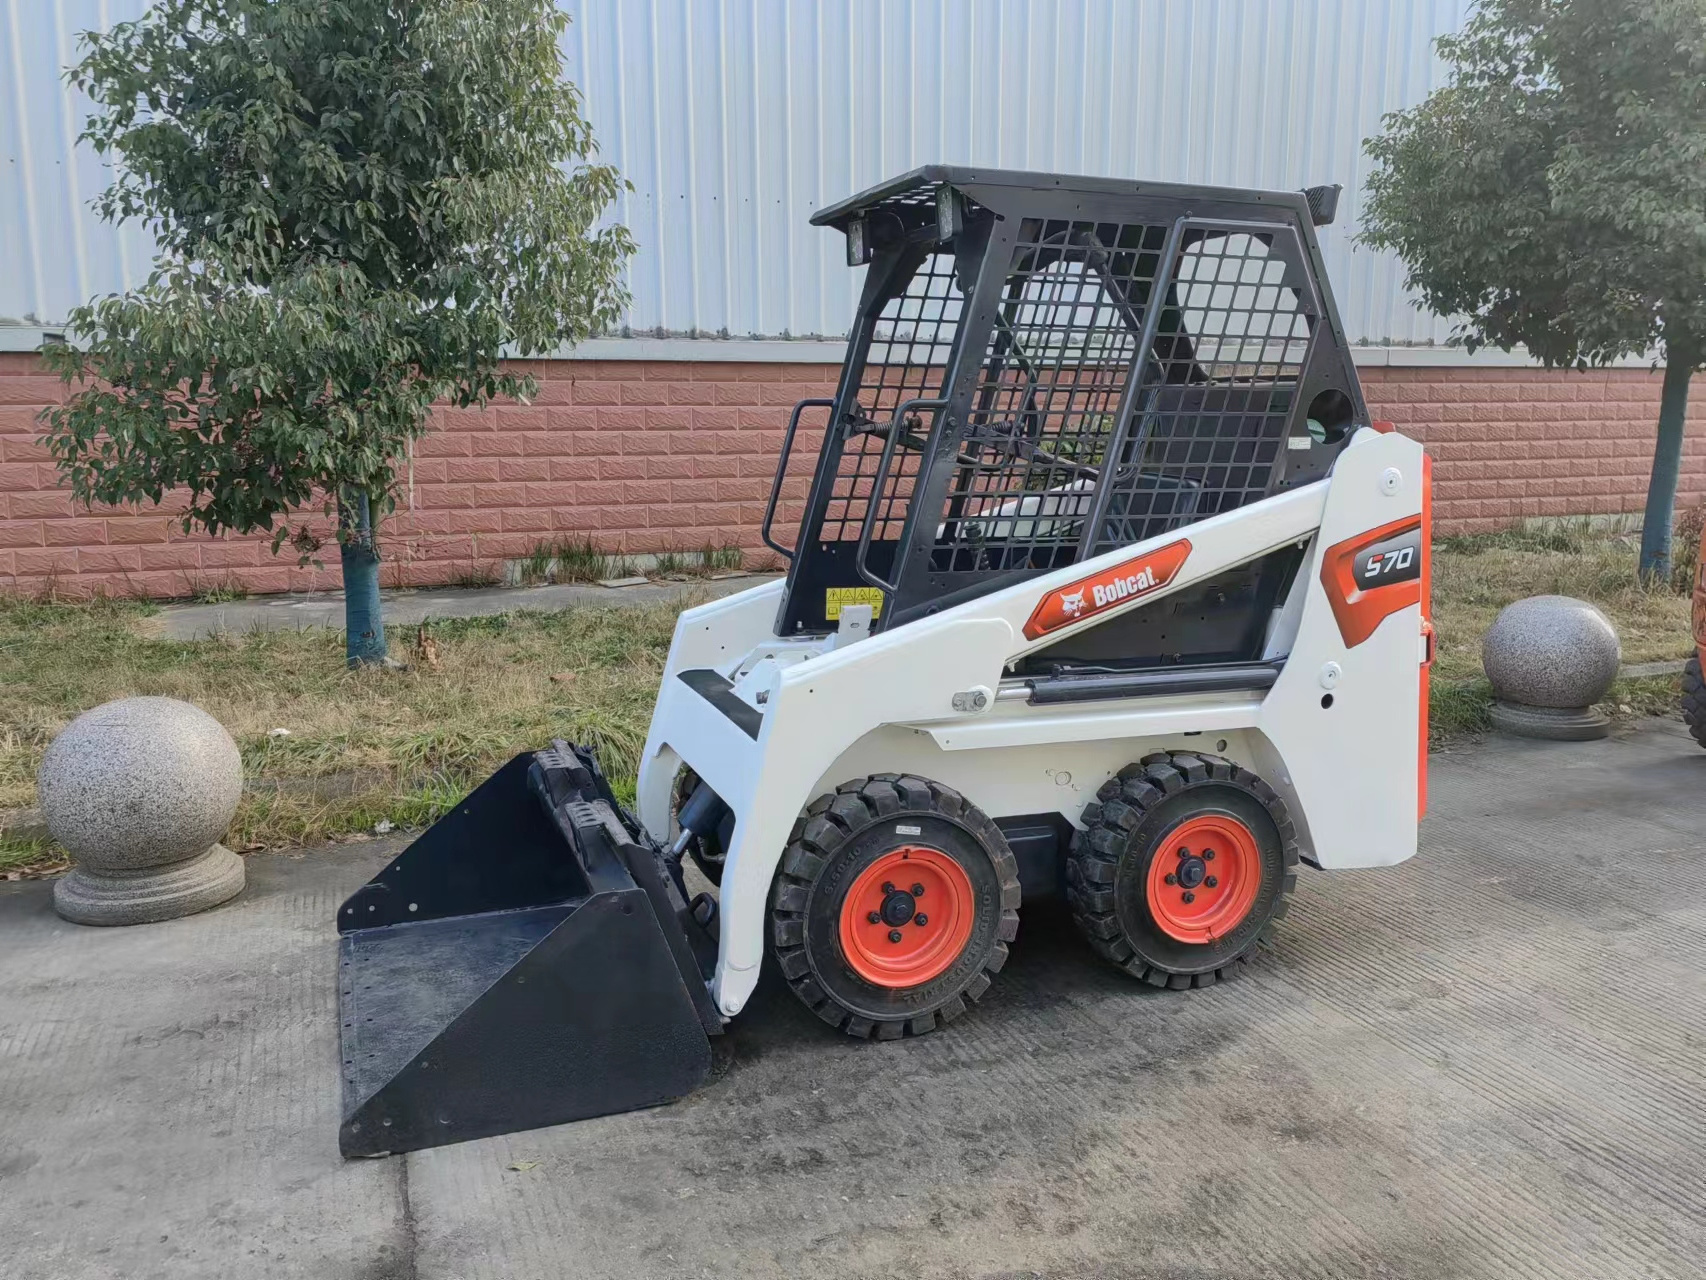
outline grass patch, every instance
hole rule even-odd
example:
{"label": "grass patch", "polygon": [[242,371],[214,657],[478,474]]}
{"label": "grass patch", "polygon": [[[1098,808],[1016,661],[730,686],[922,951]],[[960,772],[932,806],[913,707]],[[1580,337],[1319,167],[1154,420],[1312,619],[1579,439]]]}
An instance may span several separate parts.
{"label": "grass patch", "polygon": [[30,878],[55,873],[66,869],[69,863],[63,852],[49,840],[23,840],[0,836],[0,879]]}
{"label": "grass patch", "polygon": [[[433,820],[512,755],[560,737],[596,745],[620,796],[628,801],[678,605],[594,608],[439,621],[427,628],[437,660],[398,674],[346,670],[341,636],[332,630],[263,633],[191,642],[150,638],[139,625],[154,607],[107,599],[79,605],[0,598],[0,811],[32,805],[34,771],[47,744],[76,714],[106,700],[133,694],[173,695],[203,706],[230,729],[243,752],[248,785],[230,837],[233,847],[308,844],[370,829],[380,821],[416,828]],[[1438,638],[1431,716],[1435,742],[1487,730],[1490,694],[1480,668],[1479,639],[1503,605],[1527,595],[1556,592],[1588,599],[1604,609],[1622,634],[1627,663],[1686,658],[1690,650],[1687,597],[1636,583],[1637,538],[1630,533],[1582,525],[1446,540],[1435,551],[1435,613]],[[1622,717],[1675,713],[1680,681],[1659,677],[1618,681],[1606,709]],[[0,837],[0,875],[62,866],[50,845]],[[682,559],[702,574],[736,567],[739,554],[707,548]],[[568,544],[578,572],[608,571],[587,544]],[[402,656],[420,644],[415,627],[392,631],[392,650]]]}
{"label": "grass patch", "polygon": [[697,550],[666,550],[651,557],[649,566],[644,560],[599,550],[589,537],[575,539],[542,541],[515,564],[516,575],[522,585],[549,583],[589,583],[639,574],[666,579],[699,579],[726,572],[736,572],[743,568],[744,554],[740,547],[707,545]]}
{"label": "grass patch", "polygon": [[205,580],[198,577],[191,581],[190,598],[199,604],[222,604],[246,599],[249,593],[237,579],[229,575],[218,581]]}
{"label": "grass patch", "polygon": [[604,552],[597,548],[589,537],[540,542],[517,566],[522,585],[533,585],[550,582],[589,583],[630,574],[631,568],[625,557]]}
{"label": "grass patch", "polygon": [[500,585],[504,579],[500,570],[496,565],[481,562],[474,562],[457,570],[451,580],[450,585],[462,589],[481,589]]}
{"label": "grass patch", "polygon": [[[1644,586],[1638,581],[1639,533],[1585,520],[1571,520],[1440,541],[1434,548],[1434,614],[1437,642],[1430,711],[1431,730],[1436,743],[1461,734],[1487,730],[1491,695],[1480,666],[1480,641],[1501,608],[1517,599],[1540,594],[1564,594],[1592,602],[1605,611],[1621,637],[1624,663],[1642,663],[1686,658],[1692,651],[1688,596],[1668,586]],[[1675,676],[1618,681],[1603,707],[1614,716],[1671,714],[1678,705],[1680,682]]]}
{"label": "grass patch", "polygon": [[[150,638],[137,625],[151,608],[111,601],[80,605],[0,601],[0,809],[26,808],[34,802],[34,772],[49,741],[79,712],[110,699],[139,693],[179,697],[203,706],[231,731],[244,756],[247,788],[229,839],[236,846],[305,844],[371,828],[381,820],[408,827],[428,823],[518,751],[561,737],[596,744],[619,794],[628,800],[678,607],[593,608],[440,621],[431,626],[439,668],[386,673],[345,669],[342,637],[335,631],[262,632],[190,643]],[[20,845],[0,851],[0,871],[38,858],[44,850]],[[405,655],[418,635],[411,627],[390,634],[394,652]]]}
{"label": "grass patch", "polygon": [[1444,680],[1480,678],[1480,640],[1501,608],[1517,599],[1536,594],[1570,595],[1594,603],[1606,612],[1620,634],[1625,664],[1684,658],[1691,652],[1688,597],[1664,586],[1646,588],[1637,579],[1639,534],[1594,529],[1586,526],[1522,530],[1445,540],[1436,545],[1434,560],[1434,608],[1438,642],[1435,677]]}
{"label": "grass patch", "polygon": [[719,573],[740,571],[743,567],[744,557],[742,550],[734,546],[716,547],[708,543],[704,548],[688,551],[665,551],[654,556],[654,563],[650,572],[656,576],[667,578],[700,578]]}

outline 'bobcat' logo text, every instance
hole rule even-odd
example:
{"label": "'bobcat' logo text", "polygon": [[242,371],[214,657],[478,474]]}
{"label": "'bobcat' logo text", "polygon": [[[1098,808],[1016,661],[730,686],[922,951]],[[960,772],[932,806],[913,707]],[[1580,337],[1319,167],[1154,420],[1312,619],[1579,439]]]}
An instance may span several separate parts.
{"label": "'bobcat' logo text", "polygon": [[1160,590],[1173,581],[1188,558],[1191,548],[1189,540],[1181,540],[1136,556],[1046,593],[1038,603],[1024,628],[1025,637],[1034,640],[1059,628],[1088,619],[1102,611]]}

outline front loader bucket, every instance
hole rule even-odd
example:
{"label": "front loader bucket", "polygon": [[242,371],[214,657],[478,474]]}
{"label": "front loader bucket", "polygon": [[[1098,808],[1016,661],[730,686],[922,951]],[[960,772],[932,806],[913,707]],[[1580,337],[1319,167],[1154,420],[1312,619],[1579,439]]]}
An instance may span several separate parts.
{"label": "front loader bucket", "polygon": [[637,829],[630,831],[590,753],[558,743],[551,750],[519,755],[419,838],[340,907],[339,999],[343,1102],[340,1148],[346,1158],[406,1151],[654,1105],[681,1097],[702,1083],[711,1065],[707,1035],[722,1028],[705,983],[715,947],[708,900],[689,907],[669,864]]}

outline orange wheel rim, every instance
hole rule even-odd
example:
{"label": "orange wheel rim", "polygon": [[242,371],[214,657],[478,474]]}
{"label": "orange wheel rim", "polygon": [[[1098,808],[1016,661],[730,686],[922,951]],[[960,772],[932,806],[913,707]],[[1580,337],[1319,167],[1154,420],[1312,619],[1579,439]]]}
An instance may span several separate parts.
{"label": "orange wheel rim", "polygon": [[1210,943],[1227,935],[1248,917],[1262,880],[1260,850],[1252,831],[1239,819],[1219,814],[1202,814],[1180,823],[1161,840],[1151,861],[1147,885],[1147,899],[1152,917],[1163,933],[1178,941],[1191,944]]}
{"label": "orange wheel rim", "polygon": [[941,851],[921,846],[906,846],[884,853],[855,879],[842,902],[839,931],[842,950],[848,965],[865,981],[884,988],[898,989],[918,986],[942,974],[960,957],[971,934],[975,915],[975,895],[970,879],[958,862]]}

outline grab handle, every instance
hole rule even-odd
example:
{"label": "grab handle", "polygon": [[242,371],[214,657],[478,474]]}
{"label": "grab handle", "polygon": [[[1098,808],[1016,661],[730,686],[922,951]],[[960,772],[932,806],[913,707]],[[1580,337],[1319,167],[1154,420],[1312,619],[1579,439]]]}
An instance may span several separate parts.
{"label": "grab handle", "polygon": [[788,560],[793,560],[794,551],[779,544],[772,536],[771,530],[794,439],[804,409],[815,407],[833,408],[835,400],[827,398],[812,398],[798,402],[792,412],[782,446],[775,476],[761,526],[761,538],[765,544]]}
{"label": "grab handle", "polygon": [[[867,559],[884,488],[904,419],[908,413],[921,409],[939,411],[948,407],[950,402],[945,398],[925,397],[902,401],[894,411],[882,454],[874,477],[856,554],[855,567],[861,578],[871,585],[892,594],[898,589],[896,583],[883,580],[868,568]],[[904,544],[896,547],[895,564],[899,565],[903,560]]]}

